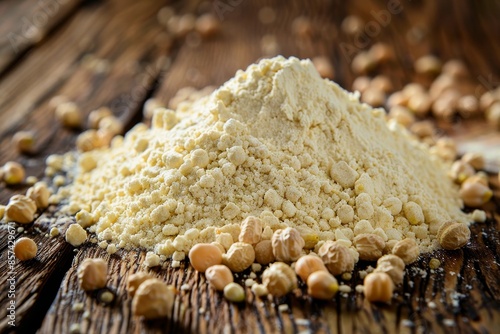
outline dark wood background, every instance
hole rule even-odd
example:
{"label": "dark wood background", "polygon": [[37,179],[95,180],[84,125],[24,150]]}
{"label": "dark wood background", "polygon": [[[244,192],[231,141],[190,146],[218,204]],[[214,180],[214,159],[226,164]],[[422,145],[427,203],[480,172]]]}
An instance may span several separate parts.
{"label": "dark wood background", "polygon": [[[31,176],[43,177],[45,156],[72,150],[77,133],[58,126],[49,107],[50,98],[62,94],[76,102],[85,114],[100,106],[108,106],[130,127],[141,120],[143,103],[151,96],[167,104],[178,89],[187,86],[202,88],[208,85],[220,85],[237,71],[262,57],[261,40],[264,35],[275,35],[280,54],[304,58],[322,55],[330,58],[335,68],[335,81],[350,90],[354,76],[339,44],[357,45],[361,52],[378,41],[390,43],[396,51],[396,63],[380,67],[377,72],[389,75],[398,89],[415,78],[412,61],[431,52],[445,59],[462,58],[470,69],[475,92],[479,94],[500,84],[500,1],[435,1],[399,0],[403,10],[362,46],[340,30],[340,24],[347,15],[357,14],[367,22],[375,20],[374,12],[387,9],[389,0],[309,1],[304,6],[297,1],[259,1],[237,0],[192,1],[114,0],[102,1],[58,0],[0,0],[0,165],[11,160],[21,161]],[[50,227],[59,226],[63,233],[73,218],[59,215],[56,207],[51,207],[19,236],[27,235],[39,242],[39,254],[35,260],[16,264],[16,332],[68,333],[72,324],[79,323],[83,333],[154,333],[158,332],[227,333],[251,332],[322,333],[497,333],[500,326],[500,296],[499,193],[498,182],[492,177],[496,198],[486,208],[489,218],[487,223],[472,226],[473,240],[462,250],[452,252],[442,251],[425,255],[408,269],[405,281],[391,305],[368,304],[359,293],[338,294],[333,302],[312,301],[303,291],[279,299],[259,300],[248,290],[246,303],[239,305],[227,303],[221,295],[210,290],[203,277],[184,264],[181,269],[151,270],[155,275],[178,287],[188,283],[193,289],[178,294],[171,320],[144,322],[131,316],[131,299],[123,291],[128,274],[138,271],[144,259],[143,251],[120,252],[111,256],[91,243],[75,250],[60,237],[50,239],[44,235]],[[180,39],[171,37],[157,19],[157,13],[166,4],[180,14],[213,11],[220,21],[221,30],[218,35],[195,46]],[[75,269],[85,257],[102,257],[108,260],[111,274],[108,286],[117,293],[117,300],[110,306],[99,305],[94,295],[83,293],[77,286]],[[490,171],[499,171],[494,157],[500,157],[500,135],[481,120],[447,124],[442,130],[456,139],[462,149],[473,145],[488,154]],[[7,228],[3,223],[0,227],[0,332],[14,330],[7,326]],[[36,131],[38,142],[34,155],[20,155],[11,144],[12,135],[18,130]],[[291,33],[293,19],[301,15],[311,18],[313,30],[310,36],[299,40]],[[11,195],[26,192],[27,186],[6,187],[0,183],[0,203],[5,205]],[[266,6],[273,8],[277,19],[271,24],[263,24],[257,19],[259,10]],[[431,256],[443,261],[442,269],[431,273],[427,265]],[[356,269],[353,279],[344,283],[353,288],[362,282]],[[75,302],[82,302],[90,317],[71,308]],[[290,306],[284,313],[277,308],[282,303]],[[359,268],[364,269],[371,263],[360,263]]]}

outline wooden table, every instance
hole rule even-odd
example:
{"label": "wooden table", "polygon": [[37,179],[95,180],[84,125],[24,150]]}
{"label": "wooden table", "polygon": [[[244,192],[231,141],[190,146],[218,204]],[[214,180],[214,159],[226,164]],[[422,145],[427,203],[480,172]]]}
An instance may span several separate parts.
{"label": "wooden table", "polygon": [[[52,96],[64,95],[75,101],[85,114],[100,106],[108,106],[130,127],[141,120],[143,103],[152,96],[166,104],[179,88],[190,86],[220,85],[240,69],[262,57],[261,40],[263,35],[274,35],[278,43],[276,53],[303,58],[324,55],[331,59],[335,67],[335,81],[350,89],[354,76],[349,67],[350,60],[341,51],[341,43],[357,46],[360,52],[379,40],[392,43],[397,55],[396,64],[379,68],[379,72],[390,76],[398,89],[415,78],[411,62],[430,51],[445,59],[462,58],[469,66],[478,94],[499,85],[500,69],[500,20],[500,3],[496,1],[400,1],[400,11],[391,15],[364,44],[357,43],[340,30],[340,24],[345,16],[355,13],[373,25],[380,11],[386,10],[396,1],[310,1],[306,7],[294,1],[273,2],[236,0],[180,1],[169,4],[180,14],[212,10],[220,20],[221,30],[218,35],[199,44],[171,38],[157,19],[158,10],[167,4],[159,1],[0,0],[0,165],[10,160],[21,161],[31,176],[43,177],[44,159],[49,154],[65,152],[73,148],[77,133],[58,126],[49,107]],[[440,251],[425,255],[407,269],[405,281],[391,305],[370,304],[356,291],[337,295],[332,302],[312,301],[302,290],[282,298],[260,300],[248,291],[246,302],[240,305],[229,303],[208,287],[204,278],[184,263],[180,269],[152,269],[153,274],[178,287],[187,283],[192,289],[179,292],[171,320],[145,322],[131,316],[131,300],[124,291],[127,276],[140,268],[145,256],[141,251],[122,251],[112,256],[91,243],[75,250],[60,237],[45,237],[50,226],[59,226],[63,232],[74,219],[59,214],[57,207],[51,207],[23,232],[15,231],[16,238],[27,234],[40,245],[36,260],[15,264],[16,332],[68,333],[72,324],[80,323],[82,333],[154,333],[158,332],[229,333],[250,332],[325,333],[498,333],[500,326],[500,296],[499,189],[494,180],[495,198],[486,209],[489,216],[487,223],[472,226],[472,241],[459,251]],[[100,305],[92,294],[85,294],[77,285],[75,268],[86,257],[101,257],[108,260],[111,274],[108,287],[116,292],[117,300],[110,306]],[[446,125],[445,131],[457,139],[462,148],[473,146],[493,156],[498,155],[500,144],[499,134],[479,120]],[[8,226],[2,223],[0,237],[0,332],[13,331],[7,324],[8,288]],[[36,154],[20,156],[10,142],[13,133],[27,129],[36,131],[38,141]],[[310,17],[313,24],[312,35],[299,41],[291,32],[291,23],[299,15]],[[28,186],[7,187],[0,183],[0,203],[5,204],[12,195],[25,192]],[[274,23],[265,24],[257,19],[259,11],[266,6],[274,9],[276,16]],[[358,271],[371,263],[360,263],[351,280],[344,283],[353,288],[361,282]],[[440,270],[430,271],[427,264],[432,256],[443,262]],[[83,303],[90,316],[71,308],[77,302]],[[491,159],[489,167],[493,171],[499,166]],[[279,311],[284,303],[289,309]]]}

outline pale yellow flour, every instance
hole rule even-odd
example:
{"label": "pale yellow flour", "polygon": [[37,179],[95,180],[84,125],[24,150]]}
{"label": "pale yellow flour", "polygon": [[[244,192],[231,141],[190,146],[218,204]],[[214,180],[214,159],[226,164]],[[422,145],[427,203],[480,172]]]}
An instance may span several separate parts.
{"label": "pale yellow flour", "polygon": [[465,223],[469,219],[462,211],[457,187],[447,176],[448,166],[396,123],[386,123],[384,111],[359,102],[359,96],[345,91],[333,82],[321,78],[310,61],[278,57],[264,60],[242,71],[209,96],[194,102],[181,103],[177,111],[157,109],[150,128],[140,123],[122,138],[115,138],[111,148],[84,153],[80,158],[78,171],[71,189],[71,202],[84,210],[80,214],[101,240],[107,240],[123,248],[144,247],[168,256],[175,251],[186,252],[194,243],[218,240],[222,243],[237,239],[240,222],[248,215],[258,216],[265,221],[264,238],[270,238],[270,231],[286,225],[299,228],[311,248],[317,240],[343,240],[348,246],[356,234],[369,232],[379,234],[389,243],[407,237],[415,237],[423,252],[436,247],[435,235],[440,224],[450,219]]}

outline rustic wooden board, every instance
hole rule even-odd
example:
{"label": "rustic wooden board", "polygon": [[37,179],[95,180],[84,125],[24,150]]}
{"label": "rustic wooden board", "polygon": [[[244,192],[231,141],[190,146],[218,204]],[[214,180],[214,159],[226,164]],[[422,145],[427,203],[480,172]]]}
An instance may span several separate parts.
{"label": "rustic wooden board", "polygon": [[6,70],[10,70],[11,65],[32,47],[38,43],[43,42],[44,37],[53,29],[70,15],[78,6],[81,0],[46,0],[42,1],[22,0],[5,0],[0,2],[0,29],[3,33],[0,37],[0,74]]}
{"label": "rustic wooden board", "polygon": [[[375,20],[374,13],[387,8],[387,2],[378,0],[345,2],[337,1],[312,1],[306,9],[294,2],[242,1],[218,0],[198,7],[199,1],[176,2],[172,5],[179,13],[196,12],[203,8],[215,11],[221,22],[221,34],[194,47],[180,41],[171,49],[162,27],[156,22],[156,13],[164,4],[152,1],[116,1],[86,2],[77,9],[69,12],[41,43],[21,57],[10,58],[5,64],[13,64],[0,77],[0,163],[18,159],[28,166],[29,175],[42,176],[44,158],[50,153],[63,152],[72,146],[77,133],[61,129],[55,122],[48,108],[48,102],[52,96],[63,94],[76,101],[85,113],[105,104],[130,125],[140,120],[142,105],[148,96],[154,96],[166,104],[179,88],[187,86],[201,87],[220,84],[262,56],[261,40],[264,35],[275,35],[279,47],[275,53],[305,57],[325,55],[332,59],[336,68],[335,80],[348,89],[354,77],[339,47],[341,42],[354,43],[353,39],[340,31],[340,22],[344,16],[355,12],[369,22]],[[20,332],[29,332],[38,327],[44,317],[40,333],[67,332],[72,323],[81,323],[82,332],[194,332],[198,333],[231,332],[409,333],[431,332],[436,333],[493,333],[500,324],[499,259],[499,217],[495,222],[474,226],[474,240],[460,252],[438,252],[433,255],[443,260],[445,272],[430,273],[425,267],[430,255],[425,256],[408,270],[407,278],[393,306],[371,305],[353,291],[345,297],[340,295],[331,303],[313,301],[300,292],[282,299],[261,300],[248,293],[244,306],[231,304],[209,289],[203,277],[185,265],[180,271],[169,268],[153,270],[156,275],[177,286],[189,284],[193,289],[179,293],[171,320],[144,322],[134,318],[130,311],[130,299],[124,292],[126,276],[140,269],[145,253],[123,251],[111,256],[94,245],[86,245],[74,253],[61,237],[50,239],[38,234],[34,239],[41,244],[41,252],[35,263],[17,264],[19,294],[17,319]],[[410,63],[419,56],[431,51],[445,58],[460,57],[468,62],[479,93],[493,84],[500,74],[498,59],[500,47],[495,41],[500,31],[500,23],[496,17],[500,4],[495,2],[473,3],[458,0],[452,7],[444,1],[411,2],[402,0],[403,12],[391,17],[392,21],[358,50],[366,50],[374,41],[385,41],[394,44],[397,61],[378,70],[394,78],[397,88],[415,77]],[[77,286],[75,269],[86,256],[107,258],[112,272],[109,287],[117,292],[117,301],[110,306],[99,305],[93,295],[83,293]],[[500,140],[493,128],[486,131],[481,120],[450,126],[446,129],[464,148],[473,143],[479,151],[498,152]],[[33,156],[20,156],[8,145],[12,134],[21,129],[35,129],[39,135],[39,151]],[[308,15],[313,23],[313,36],[299,41],[291,33],[292,20],[299,15]],[[260,9],[266,6],[274,8],[277,14],[274,24],[261,24],[256,18]],[[0,278],[5,281],[6,227],[1,225]],[[0,184],[0,203],[5,203],[12,194],[25,192],[26,187],[6,188]],[[19,3],[16,16],[31,15],[37,1],[26,0]],[[48,212],[27,230],[46,230],[52,214]],[[419,44],[406,37],[416,27],[428,27]],[[71,305],[81,300],[92,316],[84,320],[84,313],[71,310]],[[11,0],[2,0],[0,4],[0,17],[15,10]],[[353,287],[362,281],[356,274],[353,280],[345,283]],[[5,328],[3,308],[0,312],[0,332]],[[498,209],[500,191],[498,183],[494,181]],[[289,304],[289,311],[280,312],[277,305]],[[172,65],[167,72],[165,55],[171,57]],[[63,233],[69,221],[59,219]],[[454,290],[466,296],[451,299]],[[444,319],[454,320],[454,327],[446,326]],[[0,299],[2,306],[7,297],[2,289]],[[14,24],[1,25],[0,32]],[[423,268],[425,275],[411,268]],[[436,304],[435,309],[429,306],[429,300]],[[46,316],[48,306],[56,298]]]}

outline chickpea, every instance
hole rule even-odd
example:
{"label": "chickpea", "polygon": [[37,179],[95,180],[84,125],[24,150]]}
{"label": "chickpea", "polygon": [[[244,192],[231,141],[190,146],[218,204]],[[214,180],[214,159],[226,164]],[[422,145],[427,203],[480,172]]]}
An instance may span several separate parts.
{"label": "chickpea", "polygon": [[227,266],[223,265],[215,265],[208,268],[205,272],[205,276],[210,285],[215,289],[219,291],[223,291],[226,286],[234,281],[233,275],[231,271]]}
{"label": "chickpea", "polygon": [[265,270],[262,276],[262,281],[264,285],[267,289],[269,293],[276,297],[280,297],[285,295],[297,287],[297,278],[295,273],[291,267],[286,264],[282,262],[274,262],[269,268]]}
{"label": "chickpea", "polygon": [[369,48],[369,53],[373,59],[377,64],[387,62],[394,60],[395,56],[393,48],[389,45],[384,43],[379,42],[372,45],[370,49]]}
{"label": "chickpea", "polygon": [[255,259],[255,252],[251,244],[244,243],[240,242],[236,242],[231,245],[226,254],[225,253],[222,257],[223,264],[227,266],[234,272],[239,272],[243,271],[252,265]]}
{"label": "chickpea", "polygon": [[209,267],[223,263],[222,262],[222,254],[220,250],[217,246],[211,244],[205,243],[200,243],[193,246],[189,252],[189,256],[190,262],[194,269],[200,272],[205,272]]}
{"label": "chickpea", "polygon": [[25,175],[25,171],[22,165],[18,163],[13,161],[8,161],[3,167],[3,180],[9,185],[14,185],[19,184],[24,181]]}
{"label": "chickpea", "polygon": [[367,52],[362,51],[355,56],[351,64],[351,68],[354,73],[357,74],[365,74],[371,72],[376,66],[376,64],[374,60],[371,55]]}
{"label": "chickpea", "polygon": [[415,123],[415,116],[411,113],[409,109],[403,106],[396,105],[396,106],[391,107],[389,113],[389,118],[394,119],[400,124],[406,127],[408,127]]}
{"label": "chickpea", "polygon": [[295,271],[300,278],[305,282],[306,282],[309,276],[313,273],[317,271],[324,271],[328,272],[328,271],[323,262],[318,256],[310,255],[301,256],[297,261],[295,265]]}
{"label": "chickpea", "polygon": [[415,240],[411,238],[407,238],[397,242],[392,249],[392,253],[397,256],[403,260],[405,264],[410,264],[416,261],[420,255],[420,251],[418,246]]}
{"label": "chickpea", "polygon": [[240,242],[244,242],[246,243],[256,245],[260,240],[262,235],[263,225],[262,221],[258,217],[249,216],[242,222],[241,227],[241,231],[238,238]]}
{"label": "chickpea", "polygon": [[471,233],[468,227],[464,224],[458,223],[451,221],[449,221],[442,224],[439,229],[437,233],[437,238],[442,248],[449,250],[455,250],[460,248],[467,244],[470,238]]}
{"label": "chickpea", "polygon": [[370,105],[374,107],[380,107],[384,105],[385,101],[385,95],[383,91],[375,88],[376,87],[371,86],[371,87],[367,89],[363,92],[361,97],[361,101]]}
{"label": "chickpea", "polygon": [[483,154],[478,152],[468,152],[462,156],[461,161],[470,165],[471,166],[476,170],[480,170],[484,168],[485,164],[485,158]]}
{"label": "chickpea", "polygon": [[314,298],[319,299],[328,300],[333,298],[337,292],[339,288],[338,283],[335,277],[327,271],[317,271],[312,273],[307,277],[308,294]]}
{"label": "chickpea", "polygon": [[280,229],[275,231],[272,238],[272,249],[276,260],[284,262],[291,262],[297,260],[300,256],[305,243],[299,231],[294,228],[288,227],[283,230]]}
{"label": "chickpea", "polygon": [[31,198],[21,195],[15,195],[10,198],[8,203],[5,209],[5,219],[8,221],[13,221],[18,223],[25,224],[31,223],[34,219],[37,207],[35,202]]}
{"label": "chickpea", "polygon": [[195,26],[196,31],[204,38],[210,38],[214,36],[219,32],[220,28],[219,20],[212,14],[208,13],[200,16],[196,19]]}
{"label": "chickpea", "polygon": [[393,91],[394,87],[390,79],[386,76],[382,75],[377,75],[371,82],[371,87],[372,87],[385,93],[389,93]]}
{"label": "chickpea", "polygon": [[256,244],[255,247],[255,258],[256,262],[262,265],[266,265],[270,263],[275,261],[275,259],[272,248],[272,244],[271,240],[263,240]]}
{"label": "chickpea", "polygon": [[126,285],[126,289],[129,295],[132,297],[136,294],[135,293],[141,284],[145,281],[149,279],[154,278],[151,275],[145,272],[136,272],[128,277]]}
{"label": "chickpea", "polygon": [[79,107],[75,103],[71,102],[63,102],[56,107],[55,112],[56,118],[60,121],[63,126],[71,128],[79,128],[82,124],[82,116]]}
{"label": "chickpea", "polygon": [[97,109],[90,112],[87,119],[89,128],[94,129],[98,129],[99,123],[104,117],[112,116],[113,115],[111,110],[107,107],[101,107]]}
{"label": "chickpea", "polygon": [[175,288],[166,284],[162,281],[154,277],[143,282],[136,291],[132,301],[132,313],[137,316],[142,316],[146,319],[153,319],[165,317],[170,315],[172,311],[176,292]]}
{"label": "chickpea", "polygon": [[19,152],[28,154],[33,153],[35,144],[35,137],[33,132],[31,131],[19,131],[13,136],[12,141],[14,145],[15,145]]}
{"label": "chickpea", "polygon": [[469,71],[467,67],[463,61],[457,59],[453,59],[448,61],[443,65],[442,72],[452,77],[457,79],[462,78],[467,78],[469,75]]}
{"label": "chickpea", "polygon": [[364,21],[358,16],[352,15],[348,15],[350,16],[345,17],[341,24],[341,29],[345,34],[350,35],[354,35],[364,30]]}
{"label": "chickpea", "polygon": [[441,60],[437,57],[433,55],[426,55],[416,60],[414,66],[415,66],[415,70],[417,73],[432,76],[439,74],[441,71],[442,65]]}
{"label": "chickpea", "polygon": [[464,118],[469,118],[473,117],[478,116],[480,115],[479,104],[478,99],[473,95],[466,95],[461,97],[457,100],[457,104],[456,107],[460,115]]}
{"label": "chickpea", "polygon": [[27,192],[27,197],[31,198],[35,203],[38,209],[44,209],[48,207],[49,203],[49,198],[51,194],[45,183],[41,182],[37,182],[34,186],[29,188]]}
{"label": "chickpea", "polygon": [[80,285],[83,290],[96,290],[105,287],[107,282],[107,263],[103,259],[97,258],[95,259],[87,258],[78,266],[77,274]]}
{"label": "chickpea", "polygon": [[495,102],[499,102],[500,101],[500,97],[496,96],[495,95],[492,91],[488,91],[484,93],[483,94],[479,100],[479,106],[481,111],[487,111]]}
{"label": "chickpea", "polygon": [[473,167],[469,164],[461,160],[457,160],[452,164],[450,172],[450,176],[451,176],[453,180],[459,184],[463,183],[466,179],[474,175],[475,171]]}
{"label": "chickpea", "polygon": [[351,272],[354,268],[354,264],[355,264],[353,256],[348,248],[336,242],[331,241],[327,241],[322,245],[318,251],[318,255],[320,256],[323,261],[329,272],[336,276],[346,272]]}
{"label": "chickpea", "polygon": [[294,19],[292,23],[291,29],[293,34],[299,38],[304,39],[312,37],[314,33],[314,31],[312,23],[309,18],[303,16],[299,16]]}
{"label": "chickpea", "polygon": [[399,91],[392,93],[388,98],[386,103],[388,108],[391,108],[395,106],[407,106],[407,104],[409,97],[405,96],[402,91]]}
{"label": "chickpea", "polygon": [[490,125],[491,125],[497,129],[500,130],[500,102],[495,102],[487,109],[486,114],[486,119]]}
{"label": "chickpea", "polygon": [[314,57],[312,60],[314,66],[322,78],[334,79],[335,71],[333,66],[329,58],[325,56],[322,56],[318,57]]}
{"label": "chickpea", "polygon": [[354,239],[354,244],[359,254],[360,259],[367,260],[371,261],[376,260],[382,256],[382,252],[385,246],[385,241],[379,236],[375,234],[365,233],[357,235]]}
{"label": "chickpea", "polygon": [[493,192],[489,187],[478,181],[473,181],[467,182],[467,181],[462,184],[459,193],[460,198],[464,201],[464,204],[470,207],[479,207],[488,202],[492,198]]}
{"label": "chickpea", "polygon": [[32,259],[36,257],[38,247],[37,246],[35,242],[31,239],[26,237],[22,237],[15,242],[14,247],[14,253],[15,257],[21,261],[24,261]]}
{"label": "chickpea", "polygon": [[364,91],[370,87],[371,79],[367,76],[359,76],[353,81],[352,88],[353,91],[358,91],[361,93],[365,92]]}
{"label": "chickpea", "polygon": [[368,274],[364,279],[364,293],[367,300],[371,302],[390,302],[393,295],[394,285],[389,275],[385,273],[381,272],[374,272]]}
{"label": "chickpea", "polygon": [[432,103],[430,98],[427,93],[417,93],[409,98],[407,106],[415,115],[422,118],[427,116],[430,111],[430,110]]}
{"label": "chickpea", "polygon": [[224,297],[228,300],[232,302],[243,302],[245,299],[245,292],[243,287],[237,283],[231,282],[224,287]]}

